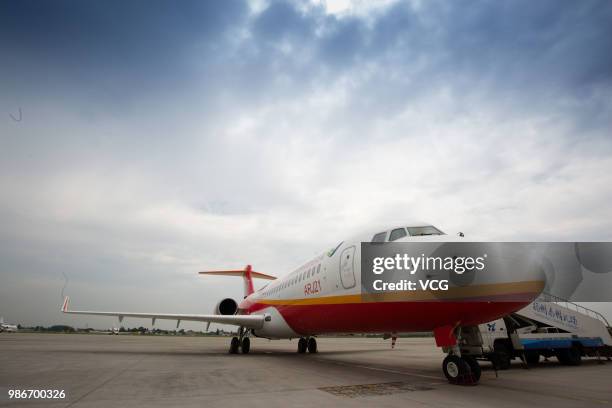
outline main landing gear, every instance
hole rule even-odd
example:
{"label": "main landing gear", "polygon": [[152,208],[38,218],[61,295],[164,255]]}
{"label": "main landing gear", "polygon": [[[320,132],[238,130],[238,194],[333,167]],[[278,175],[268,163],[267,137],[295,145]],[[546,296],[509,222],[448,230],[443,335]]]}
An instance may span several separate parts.
{"label": "main landing gear", "polygon": [[299,339],[297,352],[300,353],[304,353],[307,351],[311,353],[316,353],[317,351],[317,343],[315,338],[314,337],[304,338],[303,337]]}
{"label": "main landing gear", "polygon": [[239,337],[233,337],[230,343],[229,354],[237,354],[240,350],[244,354],[248,354],[250,350],[250,340],[248,336],[249,332],[242,327],[241,326],[238,333]]}

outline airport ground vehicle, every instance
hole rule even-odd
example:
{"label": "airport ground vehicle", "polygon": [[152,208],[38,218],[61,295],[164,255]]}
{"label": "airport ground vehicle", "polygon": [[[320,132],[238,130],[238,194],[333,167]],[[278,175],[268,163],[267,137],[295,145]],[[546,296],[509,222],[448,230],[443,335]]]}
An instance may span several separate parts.
{"label": "airport ground vehicle", "polygon": [[519,358],[527,365],[537,365],[542,358],[556,357],[560,363],[567,365],[579,365],[582,357],[586,356],[611,359],[612,355],[612,328],[604,316],[598,312],[543,292],[536,300],[527,306],[502,318],[465,329],[463,335],[462,353],[481,359],[488,359],[500,369],[509,369],[512,359]]}

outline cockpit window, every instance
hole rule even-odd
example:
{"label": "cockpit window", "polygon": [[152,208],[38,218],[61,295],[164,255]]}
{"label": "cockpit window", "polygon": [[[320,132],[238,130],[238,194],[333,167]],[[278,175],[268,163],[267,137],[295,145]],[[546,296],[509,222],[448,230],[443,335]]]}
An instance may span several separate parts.
{"label": "cockpit window", "polygon": [[340,242],[336,247],[327,252],[328,257],[332,257],[338,249],[343,243],[344,242]]}
{"label": "cockpit window", "polygon": [[424,226],[420,227],[407,227],[410,236],[417,236],[438,235],[444,235],[444,233],[432,226]]}
{"label": "cockpit window", "polygon": [[374,235],[371,241],[371,242],[378,243],[385,242],[385,241],[387,233],[386,231],[384,232],[378,233]]}
{"label": "cockpit window", "polygon": [[390,234],[389,241],[394,241],[396,240],[404,237],[408,235],[407,234],[405,228],[399,228],[392,230]]}

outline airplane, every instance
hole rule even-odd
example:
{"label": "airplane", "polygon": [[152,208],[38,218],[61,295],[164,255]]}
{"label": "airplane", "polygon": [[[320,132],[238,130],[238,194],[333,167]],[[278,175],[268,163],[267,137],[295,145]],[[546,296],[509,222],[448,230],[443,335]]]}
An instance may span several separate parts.
{"label": "airplane", "polygon": [[18,326],[16,325],[8,324],[4,322],[4,317],[1,317],[0,320],[0,332],[17,332],[18,330]]}
{"label": "airplane", "polygon": [[[450,237],[432,225],[425,223],[411,223],[384,229],[343,242],[307,262],[289,274],[278,278],[255,270],[249,265],[240,270],[219,270],[198,272],[203,275],[230,276],[242,277],[244,282],[244,298],[239,301],[226,297],[217,303],[212,314],[179,314],[69,310],[69,297],[65,297],[61,310],[63,313],[119,317],[120,323],[124,317],[151,318],[153,326],[157,319],[177,320],[177,329],[181,321],[198,321],[239,326],[237,335],[230,340],[229,353],[250,353],[250,336],[272,339],[298,339],[297,353],[317,353],[316,335],[359,333],[394,333],[420,331],[433,331],[437,346],[443,348],[447,355],[442,364],[443,372],[450,383],[466,385],[478,383],[481,372],[479,363],[472,357],[460,353],[461,329],[492,321],[522,308],[532,302],[544,288],[544,279],[527,268],[510,271],[511,278],[480,287],[478,298],[473,298],[475,291],[468,291],[458,299],[447,300],[429,296],[418,298],[400,293],[392,298],[374,295],[363,297],[361,291],[361,242],[390,242],[431,241],[448,242]],[[272,281],[258,290],[254,290],[254,278]],[[497,295],[504,301],[489,301]]]}

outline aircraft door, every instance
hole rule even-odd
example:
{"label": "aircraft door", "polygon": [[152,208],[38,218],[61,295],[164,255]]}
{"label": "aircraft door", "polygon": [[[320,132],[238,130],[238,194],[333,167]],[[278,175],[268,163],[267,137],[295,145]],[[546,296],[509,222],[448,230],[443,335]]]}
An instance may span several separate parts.
{"label": "aircraft door", "polygon": [[356,281],[354,273],[354,264],[355,246],[351,246],[343,250],[340,257],[340,277],[342,285],[344,289],[348,289],[353,287],[356,285]]}

